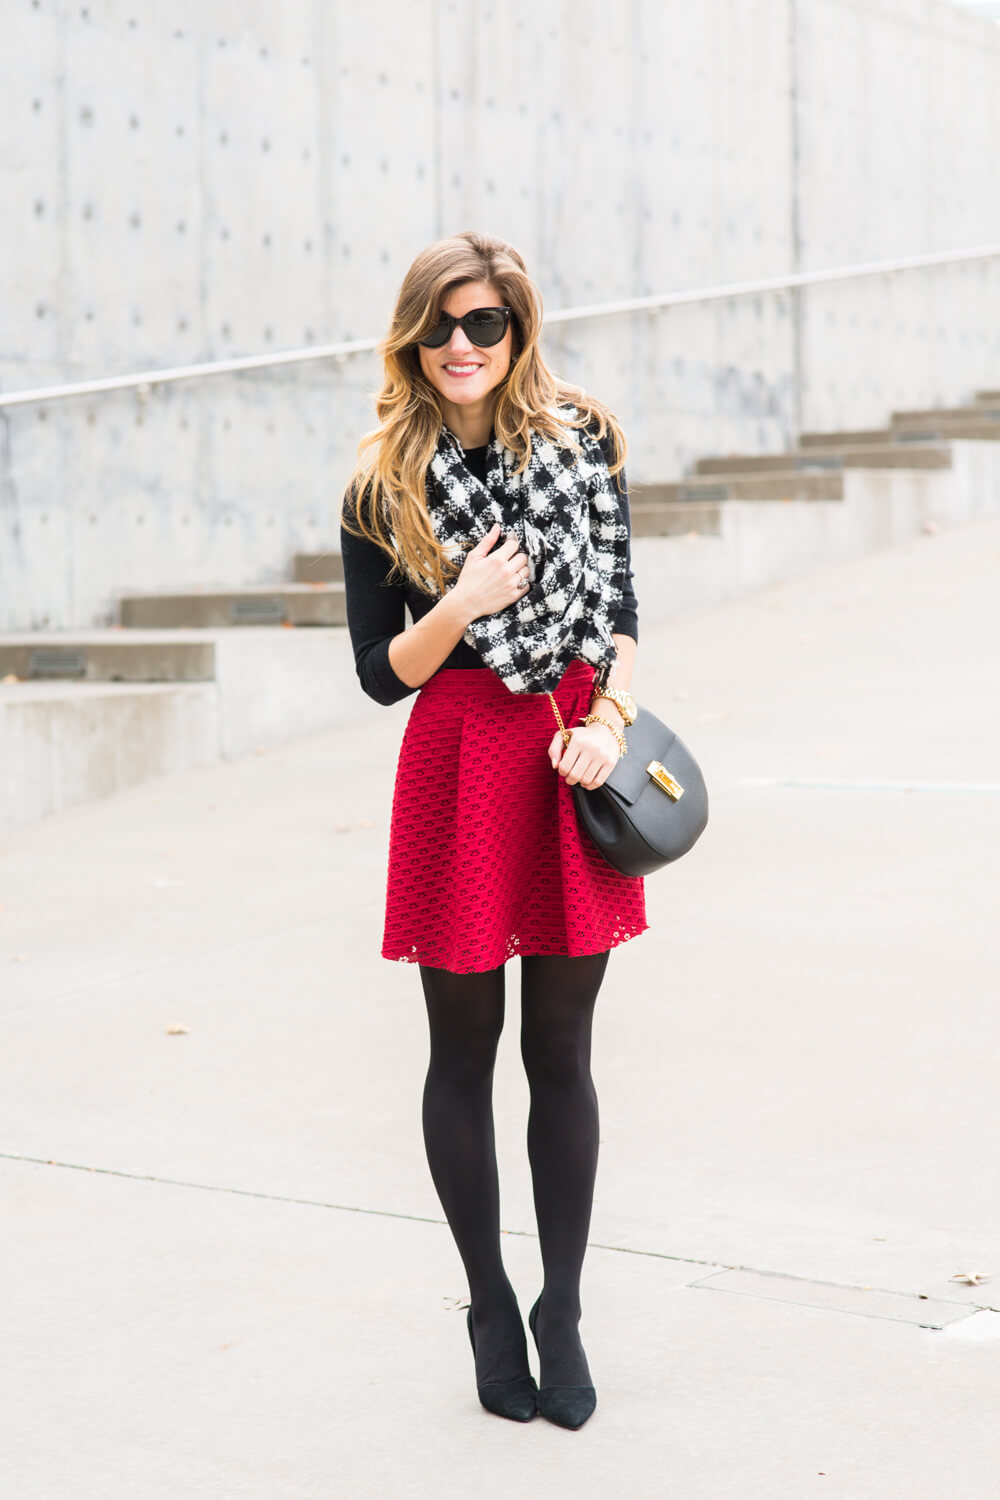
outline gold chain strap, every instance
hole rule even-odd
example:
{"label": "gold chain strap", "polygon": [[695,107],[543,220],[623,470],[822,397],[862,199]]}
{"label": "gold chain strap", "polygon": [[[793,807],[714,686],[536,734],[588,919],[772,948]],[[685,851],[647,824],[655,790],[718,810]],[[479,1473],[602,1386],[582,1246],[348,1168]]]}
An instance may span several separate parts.
{"label": "gold chain strap", "polygon": [[565,747],[570,743],[571,733],[566,727],[553,694],[548,694],[564,745]]}

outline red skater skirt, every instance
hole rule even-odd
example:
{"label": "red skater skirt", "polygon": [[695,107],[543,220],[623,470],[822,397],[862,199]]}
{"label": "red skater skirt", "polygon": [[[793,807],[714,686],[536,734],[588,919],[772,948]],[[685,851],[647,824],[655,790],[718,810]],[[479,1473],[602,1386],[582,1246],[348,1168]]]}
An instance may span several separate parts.
{"label": "red skater skirt", "polygon": [[[607,951],[646,930],[643,878],[622,876],[606,862],[579,827],[570,790],[549,762],[547,748],[557,727],[547,694],[513,694],[491,669],[441,669],[421,688],[411,712],[399,755],[391,824],[383,957],[465,973],[487,971],[518,955],[585,955]],[[579,660],[568,667],[554,695],[567,726],[578,723],[589,707],[595,669]]]}

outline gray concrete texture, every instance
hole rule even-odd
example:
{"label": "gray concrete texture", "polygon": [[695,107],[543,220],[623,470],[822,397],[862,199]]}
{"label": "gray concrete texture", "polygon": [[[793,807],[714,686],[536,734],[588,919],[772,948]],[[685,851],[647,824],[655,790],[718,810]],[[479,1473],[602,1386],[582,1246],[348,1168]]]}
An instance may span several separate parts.
{"label": "gray concrete texture", "polygon": [[[3,390],[380,334],[402,272],[418,247],[471,225],[504,235],[523,249],[550,309],[997,241],[994,144],[1000,133],[1000,34],[941,0],[743,0],[639,0],[629,5],[518,0],[499,6],[404,0],[367,8],[344,0],[178,0],[165,10],[97,0],[87,6],[20,3],[9,14],[0,61],[0,218],[17,229],[0,238],[0,384]],[[118,592],[280,579],[293,552],[326,549],[336,540],[336,507],[360,434],[371,426],[376,363],[367,358],[162,389],[8,412],[0,425],[0,629],[108,624]],[[633,478],[665,482],[712,453],[776,451],[804,428],[875,428],[891,409],[957,403],[997,374],[1000,262],[995,261],[555,328],[547,338],[555,366],[611,403],[630,432]]]}
{"label": "gray concrete texture", "polygon": [[[585,1287],[585,1334],[600,1398],[596,1415],[580,1434],[503,1423],[478,1408],[464,1323],[462,1274],[423,1162],[418,1116],[426,1040],[416,970],[378,958],[391,771],[407,707],[258,756],[203,767],[5,836],[0,854],[0,1143],[5,1215],[0,1271],[6,1291],[0,1489],[18,1500],[198,1496],[252,1500],[546,1494],[557,1500],[798,1500],[813,1493],[841,1500],[992,1500],[996,1493],[996,1392],[1000,1357],[996,897],[1000,875],[1000,522],[990,517],[642,633],[636,688],[696,749],[712,789],[712,823],[695,852],[647,883],[651,930],[613,955],[596,1022],[596,1073],[602,1107],[602,1155]],[[538,1292],[539,1266],[523,1140],[527,1098],[516,1051],[517,965],[513,962],[496,1094],[506,1256],[525,1308]]]}

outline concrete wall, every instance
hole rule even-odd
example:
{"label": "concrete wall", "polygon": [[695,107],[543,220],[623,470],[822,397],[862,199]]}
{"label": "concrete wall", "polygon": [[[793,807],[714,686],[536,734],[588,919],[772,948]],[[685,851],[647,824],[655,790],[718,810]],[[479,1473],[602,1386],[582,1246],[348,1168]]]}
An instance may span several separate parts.
{"label": "concrete wall", "polygon": [[[411,254],[437,235],[476,225],[506,235],[523,249],[551,307],[1000,240],[995,143],[1000,137],[1000,31],[937,0],[574,0],[394,0],[368,7],[341,0],[175,0],[158,8],[120,0],[8,0],[0,60],[0,383],[4,389],[378,333]],[[278,578],[292,553],[334,540],[337,499],[360,433],[370,424],[375,361],[362,360],[160,389],[145,403],[121,394],[0,415],[0,629],[109,621],[117,589]],[[557,367],[610,400],[628,426],[635,478],[672,478],[699,455],[781,447],[803,428],[879,425],[892,407],[958,400],[978,385],[1000,384],[1000,265],[974,266],[554,329],[548,344]]]}

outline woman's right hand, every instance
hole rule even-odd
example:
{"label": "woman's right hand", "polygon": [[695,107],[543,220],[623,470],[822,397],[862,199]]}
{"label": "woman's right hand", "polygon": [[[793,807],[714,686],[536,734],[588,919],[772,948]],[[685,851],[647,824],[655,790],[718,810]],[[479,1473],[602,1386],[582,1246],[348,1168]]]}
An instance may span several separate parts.
{"label": "woman's right hand", "polygon": [[496,546],[501,530],[499,524],[495,524],[480,542],[468,552],[452,591],[453,597],[462,604],[470,620],[502,610],[523,597],[529,588],[527,556],[519,548],[517,537],[512,535]]}

